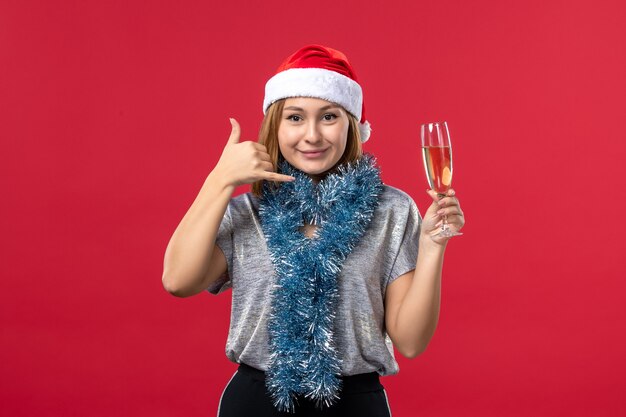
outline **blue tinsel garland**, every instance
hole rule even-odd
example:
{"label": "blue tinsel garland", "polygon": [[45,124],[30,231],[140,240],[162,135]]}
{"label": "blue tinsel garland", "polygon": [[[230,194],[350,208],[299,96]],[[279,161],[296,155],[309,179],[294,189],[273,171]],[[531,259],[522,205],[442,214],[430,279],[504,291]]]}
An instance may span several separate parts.
{"label": "blue tinsel garland", "polygon": [[[366,155],[356,162],[339,167],[338,172],[330,174],[316,185],[307,175],[284,162],[279,166],[280,172],[296,177],[296,181],[283,183],[277,190],[265,184],[260,202],[259,215],[276,274],[276,283],[273,289],[271,309],[268,325],[270,352],[270,361],[265,383],[278,410],[294,412],[294,401],[299,394],[315,401],[318,408],[331,405],[338,399],[341,388],[341,359],[336,351],[333,331],[339,297],[337,279],[345,259],[357,244],[370,223],[383,187],[373,156]],[[309,239],[299,229],[306,224],[318,225],[315,237]]]}

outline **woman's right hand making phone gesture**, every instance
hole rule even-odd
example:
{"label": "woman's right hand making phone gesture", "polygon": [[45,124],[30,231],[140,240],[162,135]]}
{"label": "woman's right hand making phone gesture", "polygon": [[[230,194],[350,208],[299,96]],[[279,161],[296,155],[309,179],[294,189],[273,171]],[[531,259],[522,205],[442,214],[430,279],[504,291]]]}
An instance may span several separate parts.
{"label": "woman's right hand making phone gesture", "polygon": [[241,130],[239,124],[235,119],[231,118],[230,120],[232,127],[231,134],[219,160],[213,171],[220,178],[224,181],[225,185],[234,187],[245,184],[250,184],[260,180],[278,181],[281,182],[296,180],[294,177],[276,173],[273,166],[269,155],[265,146],[253,141],[248,141],[240,142]]}

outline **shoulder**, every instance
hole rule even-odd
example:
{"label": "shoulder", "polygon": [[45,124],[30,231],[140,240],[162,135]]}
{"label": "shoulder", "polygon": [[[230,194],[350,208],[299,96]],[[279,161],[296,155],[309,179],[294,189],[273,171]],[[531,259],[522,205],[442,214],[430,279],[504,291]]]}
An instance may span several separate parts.
{"label": "shoulder", "polygon": [[246,192],[248,193],[243,193],[231,198],[230,205],[238,207],[241,206],[247,206],[254,205],[258,204],[258,197],[251,192]]}
{"label": "shoulder", "polygon": [[404,223],[410,220],[419,223],[421,222],[421,215],[417,206],[412,197],[407,193],[402,190],[383,183],[383,191],[380,197],[376,215],[380,219],[385,219],[397,224]]}
{"label": "shoulder", "polygon": [[252,214],[258,212],[259,200],[257,196],[250,192],[232,197],[228,205],[228,210],[229,214],[233,217],[240,217]]}
{"label": "shoulder", "polygon": [[380,197],[379,204],[381,208],[398,208],[406,210],[409,210],[413,207],[417,207],[414,201],[410,195],[402,190],[386,184],[383,184],[383,191]]}

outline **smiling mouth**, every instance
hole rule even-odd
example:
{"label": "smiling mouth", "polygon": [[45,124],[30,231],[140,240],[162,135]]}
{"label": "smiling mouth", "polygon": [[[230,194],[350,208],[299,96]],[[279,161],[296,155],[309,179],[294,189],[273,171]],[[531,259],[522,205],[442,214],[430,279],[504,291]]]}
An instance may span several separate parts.
{"label": "smiling mouth", "polygon": [[305,159],[316,159],[324,157],[325,153],[327,149],[320,149],[322,150],[308,151],[300,151]]}

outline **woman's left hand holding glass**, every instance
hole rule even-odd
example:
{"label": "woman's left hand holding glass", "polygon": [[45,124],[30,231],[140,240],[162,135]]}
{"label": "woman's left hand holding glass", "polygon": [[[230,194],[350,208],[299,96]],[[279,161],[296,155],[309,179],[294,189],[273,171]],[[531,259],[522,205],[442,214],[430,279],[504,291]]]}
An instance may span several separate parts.
{"label": "woman's left hand holding glass", "polygon": [[465,224],[465,218],[458,199],[455,195],[455,192],[451,187],[443,197],[433,190],[426,190],[433,201],[423,217],[421,229],[421,237],[427,237],[432,241],[438,244],[443,245],[451,238],[438,235],[445,216],[449,227],[455,231],[459,231]]}

